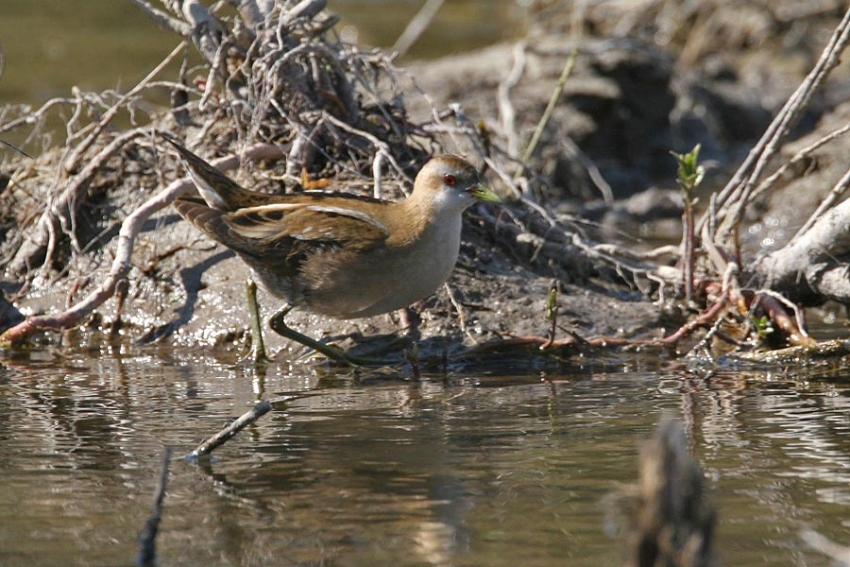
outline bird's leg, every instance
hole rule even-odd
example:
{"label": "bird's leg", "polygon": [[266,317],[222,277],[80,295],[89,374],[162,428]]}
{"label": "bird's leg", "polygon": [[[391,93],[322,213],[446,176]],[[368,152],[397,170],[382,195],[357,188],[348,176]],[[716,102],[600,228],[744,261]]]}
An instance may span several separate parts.
{"label": "bird's leg", "polygon": [[415,342],[420,340],[421,334],[419,326],[421,322],[421,318],[418,313],[414,312],[413,307],[406,307],[397,311],[400,321],[402,329],[407,335],[408,340]]}
{"label": "bird's leg", "polygon": [[257,287],[255,282],[249,278],[246,284],[247,300],[250,317],[251,341],[251,357],[255,365],[268,364],[270,360],[267,355],[263,334],[257,298]]}
{"label": "bird's leg", "polygon": [[315,340],[287,326],[284,320],[287,314],[292,310],[292,306],[287,305],[274,314],[269,321],[270,327],[278,334],[286,338],[297,342],[320,353],[333,360],[349,366],[354,366],[374,364],[376,362],[364,360],[354,356],[348,355],[341,350],[334,347]]}

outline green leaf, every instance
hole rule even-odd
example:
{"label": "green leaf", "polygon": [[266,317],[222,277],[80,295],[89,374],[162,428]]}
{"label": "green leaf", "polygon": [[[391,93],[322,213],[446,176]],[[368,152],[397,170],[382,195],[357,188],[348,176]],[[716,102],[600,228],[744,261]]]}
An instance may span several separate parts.
{"label": "green leaf", "polygon": [[677,176],[677,182],[682,190],[687,201],[691,201],[696,188],[700,185],[704,178],[705,174],[705,168],[698,163],[698,157],[701,146],[698,143],[690,152],[683,154],[679,154],[671,151],[671,153],[678,163]]}

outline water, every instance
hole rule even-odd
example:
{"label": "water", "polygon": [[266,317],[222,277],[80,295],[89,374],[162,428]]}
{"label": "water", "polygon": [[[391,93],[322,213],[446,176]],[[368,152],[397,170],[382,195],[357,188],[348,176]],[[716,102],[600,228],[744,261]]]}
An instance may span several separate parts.
{"label": "water", "polygon": [[[360,378],[296,366],[272,366],[264,376],[209,356],[165,349],[109,354],[42,353],[7,362],[0,380],[0,566],[133,565],[135,539],[150,511],[164,448],[175,450],[158,545],[160,565],[512,566],[617,565],[622,557],[611,494],[635,478],[637,447],[665,414],[683,419],[720,511],[718,550],[727,565],[829,565],[798,541],[798,529],[807,525],[836,540],[850,543],[850,384],[842,370],[810,371],[797,377],[762,373],[701,378],[625,363],[620,371],[598,372],[580,369],[565,375],[431,377],[416,383],[403,374]],[[191,464],[180,457],[260,399],[277,399],[274,410],[214,453],[211,463]]]}
{"label": "water", "polygon": [[[0,75],[0,104],[28,103],[39,106],[52,97],[69,97],[72,86],[94,91],[117,89],[126,93],[162,61],[181,41],[177,35],[160,29],[149,17],[129,1],[93,0],[70,2],[63,0],[3,0],[0,16],[0,47],[5,58],[5,67]],[[525,9],[515,0],[447,0],[428,29],[409,53],[410,58],[432,58],[472,49],[520,36],[525,26]],[[421,7],[421,0],[330,0],[328,11],[341,17],[336,29],[348,40],[367,47],[391,47]],[[163,74],[169,80],[175,80],[179,63]],[[154,103],[168,106],[167,92]]]}
{"label": "water", "polygon": [[[560,375],[430,377],[416,384],[405,375],[363,379],[288,366],[272,367],[264,377],[206,354],[154,349],[112,353],[47,351],[3,361],[0,378],[0,566],[133,565],[136,536],[149,514],[164,449],[175,449],[158,546],[160,565],[506,566],[617,565],[622,557],[611,494],[635,479],[637,447],[665,414],[682,418],[719,507],[718,550],[727,565],[818,566],[830,563],[800,544],[798,530],[805,525],[850,545],[850,382],[847,369],[717,375],[705,379],[636,363],[602,371],[578,368]],[[0,94],[3,102],[40,102],[69,92],[72,84],[92,89],[133,85],[178,43],[127,3],[5,0],[0,36],[7,58]],[[448,11],[452,26],[437,23],[436,31],[462,38],[475,35],[474,44],[454,44],[437,35],[442,51],[412,56],[440,55],[511,36],[515,16],[502,10],[483,20],[475,10],[488,2],[447,2],[469,12]],[[366,1],[333,4],[364,44],[391,45],[418,5],[396,1],[393,11]],[[190,464],[179,457],[260,399],[282,398],[273,412],[218,450],[212,463]],[[395,17],[390,34],[369,36],[389,28],[384,16]]]}

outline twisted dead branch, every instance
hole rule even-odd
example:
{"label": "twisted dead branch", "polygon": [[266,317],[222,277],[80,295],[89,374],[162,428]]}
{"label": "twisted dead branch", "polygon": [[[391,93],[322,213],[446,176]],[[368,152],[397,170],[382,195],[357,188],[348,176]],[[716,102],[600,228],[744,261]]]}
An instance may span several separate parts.
{"label": "twisted dead branch", "polygon": [[116,137],[95,155],[80,172],[73,176],[59,195],[55,197],[42,214],[33,235],[32,239],[24,243],[8,265],[8,269],[14,273],[24,273],[29,271],[32,267],[41,263],[41,258],[48,258],[46,269],[50,268],[49,260],[56,249],[61,234],[72,235],[71,227],[76,208],[83,204],[89,183],[110,158],[123,149],[126,145],[142,135],[143,131],[137,129],[126,132]]}
{"label": "twisted dead branch", "polygon": [[[57,314],[31,316],[0,334],[0,345],[12,346],[39,332],[72,328],[81,325],[91,313],[114,295],[116,288],[129,275],[135,240],[143,225],[151,216],[169,205],[193,185],[189,176],[176,180],[163,190],[143,203],[123,221],[117,239],[115,257],[107,274],[101,283],[84,298],[63,312]],[[248,160],[279,159],[285,154],[279,147],[267,144],[259,144],[247,149],[243,155]],[[212,161],[213,165],[225,171],[237,168],[239,161],[234,155],[230,157]],[[132,130],[134,137],[140,137],[144,132]]]}

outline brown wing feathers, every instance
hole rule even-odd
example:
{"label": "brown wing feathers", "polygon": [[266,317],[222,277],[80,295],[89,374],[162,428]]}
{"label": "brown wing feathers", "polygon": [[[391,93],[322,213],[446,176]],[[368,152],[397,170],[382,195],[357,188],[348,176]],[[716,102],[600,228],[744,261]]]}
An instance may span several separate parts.
{"label": "brown wing feathers", "polygon": [[165,136],[185,162],[203,198],[191,197],[179,199],[173,204],[178,213],[215,240],[244,256],[269,259],[280,258],[287,262],[297,261],[295,257],[332,250],[344,245],[353,249],[364,250],[383,243],[388,235],[386,227],[365,211],[350,208],[353,200],[358,200],[369,209],[376,206],[375,212],[388,205],[372,199],[357,199],[347,194],[311,193],[277,196],[246,190],[172,138]]}

